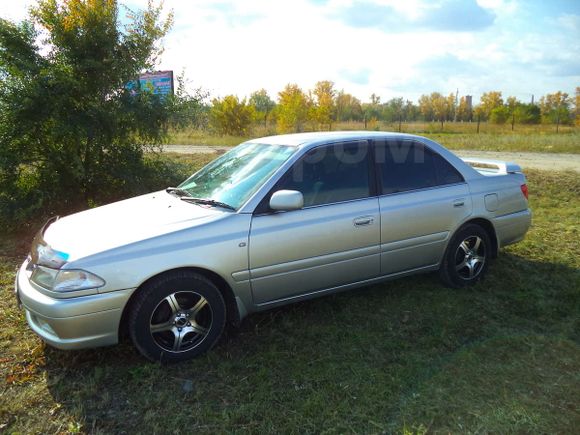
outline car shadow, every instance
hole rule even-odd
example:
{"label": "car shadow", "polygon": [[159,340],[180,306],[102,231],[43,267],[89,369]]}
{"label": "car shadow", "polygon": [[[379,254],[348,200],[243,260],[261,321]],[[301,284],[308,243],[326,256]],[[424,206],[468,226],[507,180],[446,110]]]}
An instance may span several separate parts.
{"label": "car shadow", "polygon": [[[442,287],[436,274],[418,275],[278,308],[249,316],[237,330],[228,330],[212,351],[196,360],[172,365],[162,365],[145,361],[127,341],[113,347],[79,351],[57,351],[45,345],[43,370],[49,392],[62,409],[84,422],[88,431],[95,429],[106,432],[128,432],[137,427],[145,431],[155,419],[154,409],[161,405],[186,412],[179,404],[185,402],[203,409],[227,411],[232,403],[252,400],[254,389],[265,388],[263,393],[283,402],[287,388],[305,388],[330,374],[338,374],[356,369],[362,372],[390,371],[397,381],[394,385],[385,385],[385,389],[395,395],[404,393],[432,374],[446,358],[470,344],[513,331],[546,333],[579,330],[578,326],[562,326],[573,321],[579,297],[577,290],[579,270],[562,264],[534,261],[505,251],[493,263],[485,280],[470,288],[457,290]],[[181,415],[177,418],[186,421],[199,417]]]}

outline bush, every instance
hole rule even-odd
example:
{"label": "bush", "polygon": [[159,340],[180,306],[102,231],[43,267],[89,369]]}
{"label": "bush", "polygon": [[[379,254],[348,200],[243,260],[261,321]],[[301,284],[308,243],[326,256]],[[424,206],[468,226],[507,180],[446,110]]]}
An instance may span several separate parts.
{"label": "bush", "polygon": [[243,135],[247,134],[248,130],[255,118],[255,110],[253,106],[247,104],[245,99],[239,100],[237,96],[229,95],[222,99],[213,99],[212,106],[210,112],[210,125],[218,134],[233,135]]}

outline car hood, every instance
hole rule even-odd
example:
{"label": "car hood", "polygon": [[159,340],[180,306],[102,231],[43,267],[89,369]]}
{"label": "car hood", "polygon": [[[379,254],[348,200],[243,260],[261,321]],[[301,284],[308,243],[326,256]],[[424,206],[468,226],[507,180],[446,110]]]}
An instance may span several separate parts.
{"label": "car hood", "polygon": [[231,213],[217,208],[185,202],[163,190],[88,210],[58,219],[47,228],[44,234],[44,239],[53,249],[67,254],[69,262],[84,257],[112,249],[213,221]]}

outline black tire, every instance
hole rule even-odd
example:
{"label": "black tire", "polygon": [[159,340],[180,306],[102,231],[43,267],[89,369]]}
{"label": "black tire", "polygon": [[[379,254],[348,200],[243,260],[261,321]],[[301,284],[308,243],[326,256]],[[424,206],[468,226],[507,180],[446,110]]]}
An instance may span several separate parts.
{"label": "black tire", "polygon": [[128,328],[132,341],[141,354],[153,362],[177,362],[192,359],[211,349],[221,336],[226,322],[226,307],[221,291],[209,280],[196,272],[184,270],[168,273],[145,284],[131,308],[128,320]]}
{"label": "black tire", "polygon": [[492,245],[488,234],[481,226],[474,224],[467,224],[459,229],[453,236],[447,248],[439,271],[440,277],[445,285],[454,288],[460,288],[473,285],[482,279],[486,272],[490,262]]}

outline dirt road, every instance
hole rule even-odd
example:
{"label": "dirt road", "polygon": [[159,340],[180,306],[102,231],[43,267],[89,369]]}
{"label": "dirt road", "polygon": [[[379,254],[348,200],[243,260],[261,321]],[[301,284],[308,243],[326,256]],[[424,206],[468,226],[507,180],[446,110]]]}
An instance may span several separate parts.
{"label": "dirt road", "polygon": [[[528,168],[544,170],[572,170],[580,173],[580,154],[567,154],[524,152],[501,152],[483,151],[461,150],[452,150],[461,157],[476,157],[514,162],[520,165],[524,169]],[[187,154],[202,153],[221,153],[227,151],[232,148],[223,146],[191,145],[163,145],[164,152],[170,152]]]}

